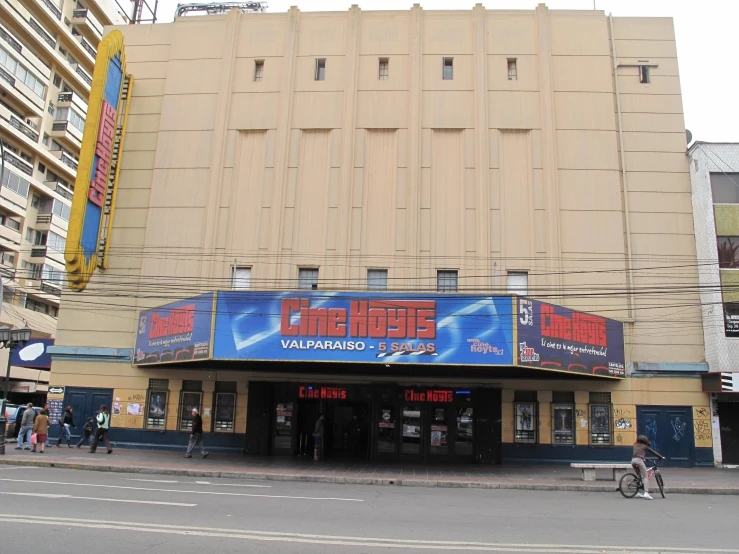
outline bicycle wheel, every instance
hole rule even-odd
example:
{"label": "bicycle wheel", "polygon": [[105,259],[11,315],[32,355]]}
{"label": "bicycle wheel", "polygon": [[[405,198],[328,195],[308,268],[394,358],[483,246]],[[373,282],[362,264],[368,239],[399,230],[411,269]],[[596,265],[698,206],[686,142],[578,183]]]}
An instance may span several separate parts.
{"label": "bicycle wheel", "polygon": [[665,498],[665,494],[663,480],[661,474],[657,474],[656,476],[656,480],[662,497]]}
{"label": "bicycle wheel", "polygon": [[637,493],[640,489],[640,485],[638,477],[632,473],[628,473],[623,475],[620,481],[619,485],[619,489],[622,495],[626,498],[631,498],[635,497]]}

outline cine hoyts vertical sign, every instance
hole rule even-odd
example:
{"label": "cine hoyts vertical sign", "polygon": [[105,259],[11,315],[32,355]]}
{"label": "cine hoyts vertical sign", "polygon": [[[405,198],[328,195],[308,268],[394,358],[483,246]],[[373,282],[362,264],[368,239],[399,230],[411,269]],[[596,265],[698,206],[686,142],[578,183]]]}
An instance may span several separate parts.
{"label": "cine hoyts vertical sign", "polygon": [[80,291],[85,289],[96,267],[103,264],[108,243],[103,244],[103,237],[108,235],[112,226],[118,171],[117,159],[123,145],[128,103],[121,101],[125,84],[129,95],[133,80],[125,71],[125,56],[122,32],[113,29],[101,42],[98,49],[79,161],[65,253],[66,268],[70,288]]}

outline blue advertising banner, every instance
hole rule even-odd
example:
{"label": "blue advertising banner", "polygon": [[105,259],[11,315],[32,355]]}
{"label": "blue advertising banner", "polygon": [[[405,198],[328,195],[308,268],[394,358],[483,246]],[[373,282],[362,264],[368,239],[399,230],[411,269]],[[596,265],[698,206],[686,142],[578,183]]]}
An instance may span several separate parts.
{"label": "blue advertising banner", "polygon": [[210,358],[214,293],[208,293],[196,297],[166,305],[155,309],[140,312],[136,341],[134,365],[142,365],[192,361]]}
{"label": "blue advertising banner", "polygon": [[519,298],[517,314],[517,365],[552,370],[583,374],[611,377],[625,377],[625,367],[623,329],[623,323],[618,321],[580,312],[525,298]]}
{"label": "blue advertising banner", "polygon": [[11,366],[44,369],[50,369],[51,365],[51,358],[47,348],[54,345],[54,339],[32,339],[20,347],[11,351]]}
{"label": "blue advertising banner", "polygon": [[238,291],[218,293],[214,353],[216,359],[434,364],[475,365],[513,365],[512,297],[429,294],[318,292],[293,292],[279,293]]}

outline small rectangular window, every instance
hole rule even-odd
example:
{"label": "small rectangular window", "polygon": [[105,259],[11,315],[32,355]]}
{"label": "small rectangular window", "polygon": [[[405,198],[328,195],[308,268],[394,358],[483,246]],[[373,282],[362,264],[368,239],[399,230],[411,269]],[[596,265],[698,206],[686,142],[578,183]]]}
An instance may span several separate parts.
{"label": "small rectangular window", "polygon": [[315,81],[321,81],[325,80],[326,66],[326,59],[322,58],[316,58],[315,75]]}
{"label": "small rectangular window", "polygon": [[454,270],[441,270],[437,272],[437,292],[458,292],[458,271]]}
{"label": "small rectangular window", "polygon": [[739,337],[739,303],[725,303],[723,306],[724,313],[725,333],[725,337],[735,338]]}
{"label": "small rectangular window", "polygon": [[388,80],[389,74],[389,58],[379,58],[379,80]]}
{"label": "small rectangular window", "polygon": [[453,80],[453,58],[445,57],[443,60],[443,80]]}
{"label": "small rectangular window", "polygon": [[56,73],[55,73],[53,78],[53,82],[54,86],[58,88],[61,86],[62,80],[60,76]]}
{"label": "small rectangular window", "polygon": [[739,268],[739,237],[735,236],[717,236],[717,245],[719,265],[720,268]]}
{"label": "small rectangular window", "polygon": [[45,173],[46,171],[46,167],[43,163],[39,162],[38,165],[38,171],[42,173]]}
{"label": "small rectangular window", "polygon": [[508,80],[517,80],[517,58],[508,58],[507,61],[508,76]]}
{"label": "small rectangular window", "polygon": [[367,289],[371,291],[386,291],[388,283],[388,270],[382,269],[371,269],[367,271]]}
{"label": "small rectangular window", "polygon": [[36,195],[33,195],[31,204],[32,208],[38,208],[40,203],[40,197]]}
{"label": "small rectangular window", "polygon": [[316,290],[318,287],[318,268],[299,268],[298,285],[298,289],[305,290]]}
{"label": "small rectangular window", "polygon": [[264,60],[255,60],[255,64],[254,81],[258,82],[262,81],[263,77],[264,65]]}
{"label": "small rectangular window", "polygon": [[250,289],[251,269],[250,267],[234,267],[232,270],[232,275],[231,288],[239,290],[246,290]]}
{"label": "small rectangular window", "polygon": [[712,197],[714,204],[734,204],[739,203],[739,173],[710,173]]}
{"label": "small rectangular window", "polygon": [[528,272],[508,272],[507,277],[507,289],[509,294],[528,295]]}
{"label": "small rectangular window", "polygon": [[650,82],[650,67],[645,65],[644,65],[639,66],[640,83],[645,84],[651,83]]}

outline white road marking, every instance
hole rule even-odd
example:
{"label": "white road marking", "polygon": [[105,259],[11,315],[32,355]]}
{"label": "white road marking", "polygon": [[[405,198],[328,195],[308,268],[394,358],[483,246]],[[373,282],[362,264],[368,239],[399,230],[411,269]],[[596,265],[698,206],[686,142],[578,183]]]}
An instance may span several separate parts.
{"label": "white road marking", "polygon": [[92,497],[86,497],[61,494],[30,493],[18,492],[0,492],[1,495],[7,495],[38,497],[46,499],[71,499],[94,500],[109,502],[115,502],[160,505],[188,507],[194,507],[198,504],[155,501],[133,500]]}
{"label": "white road marking", "polygon": [[54,485],[93,487],[113,489],[136,490],[150,492],[164,492],[190,494],[217,495],[224,496],[252,497],[261,498],[293,499],[300,500],[329,501],[364,502],[363,499],[328,497],[319,497],[276,495],[237,493],[205,491],[168,489],[148,488],[134,487],[115,485],[96,484],[30,480],[12,479],[0,479],[0,481],[6,481],[16,483],[28,483]]}
{"label": "white road marking", "polygon": [[142,479],[129,478],[125,480],[132,481],[143,482],[164,483],[175,484],[179,483],[184,484],[193,484],[213,486],[245,487],[256,488],[271,488],[271,485],[243,484],[225,484],[211,483],[207,481],[195,481],[195,482],[171,480]]}
{"label": "white road marking", "polygon": [[[551,544],[491,543],[458,541],[426,541],[422,540],[340,536],[274,532],[232,529],[192,527],[113,521],[81,522],[77,519],[53,517],[27,516],[12,514],[0,514],[0,521],[18,523],[55,525],[69,527],[143,532],[174,535],[209,537],[278,542],[364,547],[448,551],[512,552],[533,553],[588,554],[621,554],[625,551],[631,554],[644,554],[665,553],[685,554],[695,552],[696,548],[670,547],[569,545]],[[712,549],[700,548],[701,552],[707,554],[738,554],[739,550],[731,549]]]}
{"label": "white road marking", "polygon": [[131,478],[125,480],[134,481],[145,482],[166,483],[178,483],[178,481],[174,480],[166,480],[146,479],[139,479]]}

